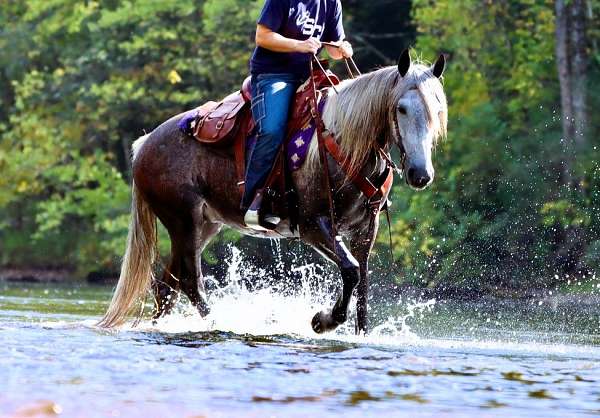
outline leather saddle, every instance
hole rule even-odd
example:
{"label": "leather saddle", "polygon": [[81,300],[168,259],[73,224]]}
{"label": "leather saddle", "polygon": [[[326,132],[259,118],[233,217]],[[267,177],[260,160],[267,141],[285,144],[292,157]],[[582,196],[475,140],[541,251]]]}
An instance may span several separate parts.
{"label": "leather saddle", "polygon": [[[233,148],[236,164],[236,172],[240,194],[243,195],[246,164],[246,141],[253,135],[255,126],[251,111],[251,77],[247,77],[244,81],[240,90],[229,95],[219,102],[208,102],[197,108],[195,117],[190,126],[190,131],[195,139],[204,144],[216,147]],[[286,139],[278,153],[275,163],[263,189],[264,200],[261,206],[262,210],[278,216],[282,219],[290,219],[290,230],[294,230],[296,222],[294,221],[295,195],[285,157],[285,148],[289,138],[307,124],[312,118],[310,102],[312,91],[307,80],[298,90],[291,105],[286,134]],[[317,89],[323,89],[340,83],[339,78],[328,69],[324,72],[319,69],[314,71],[313,75]],[[328,63],[323,62],[325,69]]]}
{"label": "leather saddle", "polygon": [[[209,101],[196,109],[197,113],[191,128],[193,135],[199,142],[217,146],[229,146],[232,141],[245,140],[255,127],[250,110],[250,104],[252,99],[251,86],[251,77],[247,77],[244,81],[240,90],[229,95],[219,102]],[[288,136],[304,125],[310,117],[310,99],[311,91],[305,82],[298,90],[291,106],[287,132]],[[336,85],[340,83],[339,78],[327,69],[325,74],[320,70],[316,70],[313,75],[317,89],[327,88],[332,84]]]}

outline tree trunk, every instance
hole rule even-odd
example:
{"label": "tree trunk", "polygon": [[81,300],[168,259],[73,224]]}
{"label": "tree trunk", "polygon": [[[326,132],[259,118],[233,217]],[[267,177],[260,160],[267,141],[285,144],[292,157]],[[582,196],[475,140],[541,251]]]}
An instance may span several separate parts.
{"label": "tree trunk", "polygon": [[573,158],[572,152],[571,141],[574,136],[574,131],[572,122],[573,118],[573,109],[571,93],[571,75],[569,59],[569,37],[568,33],[569,21],[569,14],[564,0],[555,0],[555,7],[556,18],[555,29],[555,33],[556,43],[555,48],[558,76],[560,84],[561,102],[562,124],[563,135],[562,142],[564,153],[564,157],[561,162],[561,182],[569,185],[571,178],[570,172]]}
{"label": "tree trunk", "polygon": [[558,75],[560,83],[563,134],[562,140],[565,156],[562,163],[562,184],[571,184],[571,170],[576,152],[582,150],[586,142],[586,132],[587,70],[588,64],[586,26],[587,10],[587,0],[555,0],[556,24],[555,32],[556,44],[556,56]]}
{"label": "tree trunk", "polygon": [[[574,175],[573,169],[576,154],[585,150],[586,132],[587,69],[588,65],[586,28],[587,8],[587,0],[555,0],[556,26],[555,31],[557,68],[560,85],[563,135],[562,141],[564,156],[561,161],[560,182],[571,190],[580,190],[579,181]],[[579,270],[582,256],[585,250],[584,245],[584,232],[580,226],[572,225],[563,230],[556,257],[563,272],[573,273]],[[562,193],[557,189],[558,195]]]}
{"label": "tree trunk", "polygon": [[572,90],[572,103],[573,111],[575,136],[573,138],[576,152],[582,150],[586,140],[586,124],[587,120],[586,109],[587,70],[588,64],[587,48],[586,25],[586,0],[571,0],[569,6],[571,10],[570,50],[571,62]]}

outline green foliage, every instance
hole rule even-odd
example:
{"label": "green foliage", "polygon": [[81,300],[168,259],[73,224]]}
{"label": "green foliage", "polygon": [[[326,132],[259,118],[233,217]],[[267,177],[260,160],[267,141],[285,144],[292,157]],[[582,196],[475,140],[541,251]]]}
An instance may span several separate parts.
{"label": "green foliage", "polygon": [[[596,136],[589,135],[589,147],[578,157],[576,171],[580,179],[578,190],[562,187],[558,179],[558,163],[562,157],[559,88],[554,59],[554,25],[553,2],[548,0],[528,0],[504,2],[466,2],[413,0],[413,16],[419,33],[416,49],[429,59],[441,51],[451,58],[444,82],[450,105],[449,138],[435,155],[436,180],[429,191],[417,194],[401,186],[395,188],[393,217],[395,237],[394,254],[403,274],[398,280],[431,286],[457,286],[476,290],[543,285],[554,280],[556,274],[598,271],[596,240],[589,248],[586,243],[597,238],[597,188],[597,165]],[[597,117],[590,129],[598,130]]]}
{"label": "green foliage", "polygon": [[[0,265],[70,266],[83,273],[99,270],[116,271],[124,247],[130,203],[130,144],[165,119],[206,100],[219,98],[237,88],[247,73],[247,64],[254,42],[254,22],[263,2],[259,0],[97,0],[27,0],[0,2]],[[451,286],[476,289],[538,285],[554,281],[564,273],[599,272],[600,175],[598,142],[600,122],[597,112],[590,112],[588,146],[578,153],[574,169],[575,187],[562,187],[557,174],[562,155],[559,88],[554,59],[554,23],[552,0],[471,1],[417,0],[410,2],[348,0],[344,3],[345,29],[356,50],[358,63],[364,70],[393,62],[401,49],[412,43],[422,60],[432,60],[441,52],[448,54],[449,64],[444,81],[450,104],[449,139],[440,144],[435,154],[436,180],[429,190],[417,194],[398,181],[393,191],[392,226],[396,280],[423,286]],[[599,0],[590,1],[590,109],[600,108]],[[203,256],[208,264],[217,265],[227,242],[238,242],[266,263],[273,250],[226,229]],[[387,235],[382,233],[376,249],[380,266],[388,266]],[[168,239],[162,231],[160,253],[168,255]]]}
{"label": "green foliage", "polygon": [[[3,108],[0,114],[0,215],[5,221],[0,224],[3,264],[29,263],[46,265],[67,264],[84,272],[94,270],[115,270],[122,252],[127,229],[129,208],[129,149],[133,140],[169,117],[210,98],[222,97],[240,83],[246,70],[246,60],[253,43],[251,33],[259,7],[259,2],[170,0],[158,2],[153,0],[85,2],[75,0],[29,1],[0,4],[0,47],[8,53],[0,55],[0,100]],[[56,241],[60,251],[47,252],[50,241]],[[163,233],[161,251],[168,254],[168,245]],[[25,248],[28,256],[20,257]]]}

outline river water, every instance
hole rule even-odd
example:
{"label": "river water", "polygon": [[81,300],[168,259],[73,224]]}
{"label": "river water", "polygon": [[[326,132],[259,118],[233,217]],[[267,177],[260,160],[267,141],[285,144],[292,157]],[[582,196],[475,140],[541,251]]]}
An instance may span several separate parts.
{"label": "river water", "polygon": [[[319,307],[329,303],[329,298],[308,282],[295,291],[284,291],[279,287],[267,286],[251,291],[242,283],[238,266],[229,284],[211,293],[212,314],[202,320],[182,301],[174,314],[156,323],[146,321],[111,332],[94,326],[110,297],[110,287],[79,285],[0,284],[0,416],[28,417],[45,416],[88,417],[268,417],[353,416],[454,417],[568,417],[600,415],[600,314],[594,305],[558,304],[546,296],[523,302],[481,302],[469,304],[428,300],[405,300],[382,303],[373,310],[374,331],[368,336],[354,336],[350,325],[325,336],[316,336],[310,329],[309,320]],[[306,277],[315,276],[314,266],[306,266]]]}

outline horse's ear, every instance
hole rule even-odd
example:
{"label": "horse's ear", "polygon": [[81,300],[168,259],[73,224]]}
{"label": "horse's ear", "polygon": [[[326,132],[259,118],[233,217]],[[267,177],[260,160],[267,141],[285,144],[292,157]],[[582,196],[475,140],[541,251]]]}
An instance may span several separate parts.
{"label": "horse's ear", "polygon": [[440,55],[433,66],[432,72],[435,77],[440,78],[442,75],[445,69],[446,63],[446,59],[444,55],[440,53]]}
{"label": "horse's ear", "polygon": [[408,49],[405,49],[400,56],[398,63],[398,70],[401,76],[405,77],[409,70],[411,65],[411,60],[410,56],[409,51]]}

